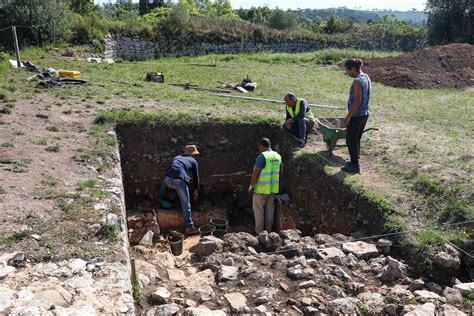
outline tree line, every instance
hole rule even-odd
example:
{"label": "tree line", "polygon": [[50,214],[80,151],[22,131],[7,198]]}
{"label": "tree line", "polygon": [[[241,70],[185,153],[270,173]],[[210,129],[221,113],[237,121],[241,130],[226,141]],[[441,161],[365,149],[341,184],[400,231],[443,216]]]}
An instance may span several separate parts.
{"label": "tree line", "polygon": [[[297,32],[301,38],[311,37],[311,34],[323,34],[330,35],[358,33],[362,32],[374,40],[380,39],[400,42],[398,46],[400,50],[416,48],[415,42],[426,40],[430,45],[458,42],[474,43],[474,12],[472,0],[428,0],[426,10],[428,17],[426,28],[412,25],[389,15],[361,22],[355,18],[338,16],[337,10],[323,20],[310,10],[290,10],[272,9],[267,6],[234,10],[229,0],[180,0],[176,1],[164,0],[140,0],[138,4],[128,0],[120,0],[102,5],[95,5],[93,0],[0,0],[0,29],[15,25],[19,26],[18,31],[21,45],[34,45],[43,46],[63,42],[95,45],[100,51],[104,35],[111,31],[115,33],[150,37],[163,36],[173,37],[188,32],[196,32],[195,27],[216,29],[213,23],[229,32],[231,27],[240,27],[254,33],[252,36],[270,36],[275,33],[271,29],[280,31],[280,35],[286,32],[291,39]],[[11,50],[12,42],[11,34],[7,31],[0,32],[0,46]],[[346,9],[344,14],[350,14],[350,10]],[[248,27],[249,23],[256,27]]]}

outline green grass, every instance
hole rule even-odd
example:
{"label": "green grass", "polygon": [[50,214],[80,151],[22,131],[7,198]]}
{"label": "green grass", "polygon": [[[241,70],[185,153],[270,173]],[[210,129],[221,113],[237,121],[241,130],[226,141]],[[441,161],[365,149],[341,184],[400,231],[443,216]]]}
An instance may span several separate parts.
{"label": "green grass", "polygon": [[61,151],[61,146],[59,144],[56,144],[49,146],[44,149],[49,152],[52,152],[56,153]]}
{"label": "green grass", "polygon": [[82,191],[89,189],[91,189],[97,186],[98,186],[98,181],[94,179],[88,179],[86,180],[82,180],[77,182],[76,187],[77,185],[77,190]]}
{"label": "green grass", "polygon": [[[239,82],[247,75],[258,83],[258,88],[248,96],[275,99],[281,99],[286,92],[291,91],[313,103],[345,107],[352,79],[345,76],[337,64],[349,56],[370,57],[384,57],[398,53],[365,52],[349,50],[325,50],[312,53],[292,54],[211,55],[196,57],[168,58],[143,62],[121,62],[113,65],[88,63],[63,59],[50,51],[28,50],[23,52],[24,58],[35,60],[42,66],[79,70],[89,84],[82,86],[72,86],[46,92],[64,100],[73,98],[85,106],[99,112],[95,117],[96,125],[89,132],[93,137],[93,146],[76,153],[73,160],[90,162],[99,171],[107,170],[116,140],[105,132],[116,124],[132,122],[136,124],[198,124],[204,122],[258,123],[281,124],[284,113],[284,105],[223,98],[209,93],[187,90],[170,85],[170,83],[196,83],[202,87],[215,88],[221,86],[216,81]],[[371,109],[368,127],[380,127],[379,132],[365,134],[362,141],[363,160],[369,157],[372,167],[392,185],[387,188],[368,185],[368,189],[357,186],[353,189],[379,207],[386,216],[386,230],[391,232],[407,230],[420,221],[430,227],[473,218],[474,122],[473,92],[462,92],[452,89],[414,90],[392,88],[373,82]],[[24,86],[28,73],[13,71],[5,62],[0,64],[0,88],[8,100],[18,97],[33,97],[38,93],[33,86]],[[144,81],[145,73],[155,68],[165,74],[165,84]],[[314,108],[316,117],[341,117],[345,111]],[[438,229],[435,234],[444,234],[443,238],[457,238],[461,235]],[[75,108],[62,113],[74,115],[80,110]],[[421,243],[432,240],[421,234]],[[322,165],[336,175],[336,168]]]}
{"label": "green grass", "polygon": [[5,236],[0,238],[0,244],[4,244],[5,245],[10,246],[16,243],[20,242],[24,239],[29,235],[29,232],[27,230],[23,230],[21,231],[17,231],[10,235]]}
{"label": "green grass", "polygon": [[57,132],[59,131],[59,127],[55,125],[49,125],[51,126],[47,126],[46,129],[47,130],[53,132]]}
{"label": "green grass", "polygon": [[0,195],[2,195],[6,193],[6,191],[1,185],[0,187]]}

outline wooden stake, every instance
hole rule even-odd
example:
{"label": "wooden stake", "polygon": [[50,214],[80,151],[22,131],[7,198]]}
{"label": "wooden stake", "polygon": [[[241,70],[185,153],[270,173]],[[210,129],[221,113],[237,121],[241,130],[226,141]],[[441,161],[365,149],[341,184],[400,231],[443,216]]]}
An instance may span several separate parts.
{"label": "wooden stake", "polygon": [[14,46],[16,54],[17,64],[18,68],[21,68],[21,64],[20,53],[17,36],[16,30],[16,26],[12,26],[12,29],[14,41]]}
{"label": "wooden stake", "polygon": [[131,268],[132,272],[131,270],[132,276],[131,274],[132,280],[132,282],[136,282],[137,280],[136,270],[135,263],[135,258],[133,257],[130,258],[131,264]]}

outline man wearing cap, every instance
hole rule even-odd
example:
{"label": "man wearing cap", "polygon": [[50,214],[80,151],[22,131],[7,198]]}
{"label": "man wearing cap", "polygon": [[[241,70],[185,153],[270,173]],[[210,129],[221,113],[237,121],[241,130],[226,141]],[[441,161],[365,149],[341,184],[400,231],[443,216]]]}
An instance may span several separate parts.
{"label": "man wearing cap", "polygon": [[304,99],[297,98],[295,94],[288,92],[284,97],[284,101],[286,105],[286,120],[284,126],[288,131],[291,134],[296,137],[299,141],[300,147],[304,147],[307,141],[308,136],[315,124],[315,118],[312,112],[307,103]]}
{"label": "man wearing cap", "polygon": [[262,138],[259,142],[258,147],[260,153],[256,160],[256,161],[249,188],[249,192],[253,193],[252,204],[255,220],[255,230],[257,234],[265,230],[270,233],[273,229],[274,221],[274,204],[275,194],[279,194],[279,180],[281,165],[281,156],[275,151],[271,150],[271,141],[267,138]]}
{"label": "man wearing cap", "polygon": [[173,158],[159,191],[158,196],[158,200],[164,208],[168,209],[172,207],[171,203],[165,200],[164,200],[168,187],[176,190],[180,200],[183,215],[186,226],[186,234],[197,234],[198,232],[194,227],[191,215],[191,206],[190,199],[189,182],[192,175],[193,183],[193,196],[194,200],[198,200],[199,180],[199,176],[198,163],[195,158],[199,153],[195,145],[187,145],[184,150],[183,154]]}

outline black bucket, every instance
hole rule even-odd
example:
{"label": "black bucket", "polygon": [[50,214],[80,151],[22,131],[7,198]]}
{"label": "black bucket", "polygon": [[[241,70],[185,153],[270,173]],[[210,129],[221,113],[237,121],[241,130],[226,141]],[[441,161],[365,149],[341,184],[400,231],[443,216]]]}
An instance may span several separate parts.
{"label": "black bucket", "polygon": [[221,240],[226,233],[227,233],[226,230],[219,229],[215,229],[212,233],[212,236],[219,238],[221,238]]}
{"label": "black bucket", "polygon": [[167,238],[168,241],[173,255],[178,256],[182,254],[183,250],[183,245],[184,235],[181,233],[175,231],[171,231]]}
{"label": "black bucket", "polygon": [[203,225],[199,227],[200,236],[202,237],[211,235],[212,233],[216,228],[214,225]]}
{"label": "black bucket", "polygon": [[216,230],[220,230],[227,231],[227,227],[228,221],[225,219],[219,218],[215,218],[210,220],[211,224],[214,225]]}

